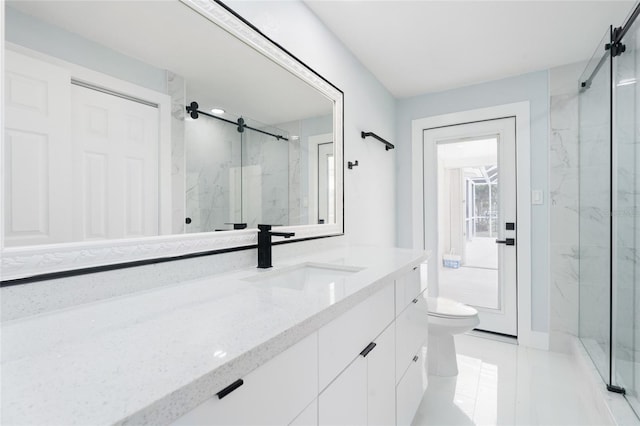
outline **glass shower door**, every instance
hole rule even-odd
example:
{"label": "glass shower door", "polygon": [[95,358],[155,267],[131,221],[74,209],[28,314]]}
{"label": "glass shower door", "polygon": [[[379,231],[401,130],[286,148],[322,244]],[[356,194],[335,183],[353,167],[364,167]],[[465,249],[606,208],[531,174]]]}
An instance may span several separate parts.
{"label": "glass shower door", "polygon": [[610,42],[611,37],[609,28],[580,80],[587,83],[580,89],[579,104],[579,130],[580,134],[579,155],[579,218],[580,222],[579,261],[580,288],[579,293],[579,336],[594,363],[605,382],[609,383],[610,375],[610,229],[610,139],[611,59],[609,54],[605,55],[605,45]]}
{"label": "glass shower door", "polygon": [[640,77],[640,33],[640,23],[635,22],[624,37],[623,41],[627,51],[614,59],[614,81],[613,164],[613,180],[612,184],[613,204],[613,296],[613,365],[612,384],[624,388],[626,397],[636,413],[640,414],[640,403],[637,395],[640,390],[640,271],[640,222],[640,145],[639,141],[640,111],[640,89],[637,81]]}

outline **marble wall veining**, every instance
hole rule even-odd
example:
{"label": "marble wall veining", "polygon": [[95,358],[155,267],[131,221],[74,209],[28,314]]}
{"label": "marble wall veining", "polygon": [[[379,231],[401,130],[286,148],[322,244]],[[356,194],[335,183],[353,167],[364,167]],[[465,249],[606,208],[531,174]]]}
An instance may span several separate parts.
{"label": "marble wall veining", "polygon": [[[249,178],[243,179],[243,193],[251,185],[260,187],[260,195],[252,198],[243,204],[242,221],[246,223],[249,228],[255,228],[260,223],[279,225],[289,225],[289,152],[288,141],[276,139],[272,136],[249,130],[245,130],[242,136],[242,167],[253,167],[255,171],[259,165],[260,174]],[[265,131],[283,136],[290,140],[290,135],[282,129],[266,126],[261,126]]]}
{"label": "marble wall veining", "polygon": [[209,232],[218,229],[231,229],[224,223],[241,222],[240,217],[233,214],[230,201],[234,191],[240,192],[239,182],[235,181],[234,189],[231,186],[233,169],[240,167],[241,155],[240,138],[235,125],[202,116],[196,120],[189,118],[185,121],[186,183],[186,215],[191,219],[191,223],[186,226],[186,232]]}
{"label": "marble wall veining", "polygon": [[606,63],[594,77],[590,87],[579,95],[579,122],[580,136],[579,151],[580,167],[579,171],[580,227],[580,282],[579,305],[579,336],[585,341],[590,341],[591,353],[599,352],[598,347],[605,356],[592,356],[603,378],[608,378],[609,363],[608,356],[608,347],[610,340],[609,294],[610,284],[610,191],[610,115],[609,100],[610,78],[609,67]]}
{"label": "marble wall veining", "polygon": [[171,97],[171,179],[172,190],[171,193],[172,212],[172,233],[179,234],[185,232],[185,220],[186,174],[185,149],[185,123],[186,83],[183,77],[169,71],[167,71],[167,80],[168,92]]}
{"label": "marble wall veining", "polygon": [[578,97],[577,86],[572,93],[552,95],[550,101],[550,126],[551,130],[550,147],[550,265],[551,275],[550,298],[550,331],[552,348],[557,345],[557,333],[578,334],[578,309],[579,249],[578,245],[579,229],[578,196]]}

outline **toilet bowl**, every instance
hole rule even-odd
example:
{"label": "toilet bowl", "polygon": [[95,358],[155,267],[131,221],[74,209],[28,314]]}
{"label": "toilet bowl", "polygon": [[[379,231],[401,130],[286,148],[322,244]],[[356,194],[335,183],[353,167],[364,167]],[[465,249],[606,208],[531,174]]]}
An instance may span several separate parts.
{"label": "toilet bowl", "polygon": [[471,307],[449,299],[428,297],[427,301],[429,313],[428,350],[428,374],[438,376],[454,376],[458,374],[455,345],[453,336],[474,329],[479,323],[478,311]]}

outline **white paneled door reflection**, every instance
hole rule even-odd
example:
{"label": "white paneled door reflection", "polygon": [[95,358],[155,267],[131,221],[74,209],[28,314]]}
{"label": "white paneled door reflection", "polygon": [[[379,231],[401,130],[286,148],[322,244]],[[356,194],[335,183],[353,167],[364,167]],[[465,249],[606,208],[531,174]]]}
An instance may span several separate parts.
{"label": "white paneled door reflection", "polygon": [[4,234],[4,246],[14,246],[65,242],[71,240],[72,213],[71,208],[71,143],[69,137],[69,74],[65,69],[7,50],[5,54],[5,122],[4,180],[5,213]]}
{"label": "white paneled door reflection", "polygon": [[158,136],[159,124],[158,109],[154,107],[88,88],[72,85],[71,90],[74,189],[73,193],[74,227],[75,241],[158,235],[158,208]]}
{"label": "white paneled door reflection", "polygon": [[159,235],[159,141],[160,121],[158,108],[128,98],[75,84],[66,68],[7,49],[6,53],[4,186],[5,198],[5,246],[16,246]]}

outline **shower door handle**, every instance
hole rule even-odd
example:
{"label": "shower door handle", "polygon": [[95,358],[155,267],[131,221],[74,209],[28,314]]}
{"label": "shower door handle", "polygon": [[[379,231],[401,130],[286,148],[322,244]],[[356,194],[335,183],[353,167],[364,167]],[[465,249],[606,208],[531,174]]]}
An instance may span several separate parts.
{"label": "shower door handle", "polygon": [[514,246],[515,244],[515,239],[513,238],[505,238],[507,239],[503,240],[496,239],[496,243],[499,244],[504,244],[510,246]]}

